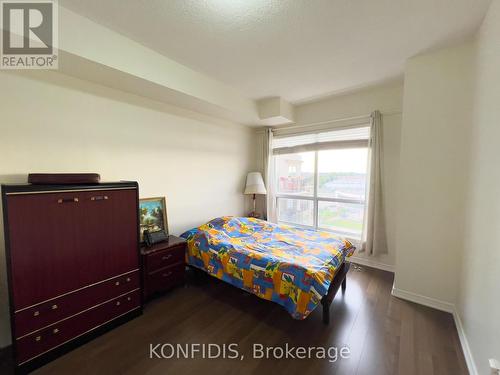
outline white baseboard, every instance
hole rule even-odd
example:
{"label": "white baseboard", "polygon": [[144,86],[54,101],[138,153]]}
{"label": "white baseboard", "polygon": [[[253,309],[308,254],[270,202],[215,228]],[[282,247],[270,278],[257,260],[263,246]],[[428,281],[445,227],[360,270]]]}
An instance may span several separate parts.
{"label": "white baseboard", "polygon": [[361,265],[378,269],[394,273],[395,269],[394,265],[387,264],[383,263],[370,259],[362,257],[356,256],[350,256],[352,257],[348,258],[350,262]]}
{"label": "white baseboard", "polygon": [[467,339],[461,319],[456,307],[455,307],[453,311],[453,315],[458,334],[465,359],[470,375],[478,375],[478,371]]}
{"label": "white baseboard", "polygon": [[460,316],[454,304],[449,302],[443,301],[411,292],[399,289],[393,286],[392,291],[393,296],[442,311],[451,313],[453,317],[466,363],[468,370],[471,375],[478,375],[477,368],[464,330]]}
{"label": "white baseboard", "polygon": [[396,297],[429,307],[442,311],[453,313],[455,308],[454,304],[436,299],[411,292],[396,288],[397,287],[393,286],[391,294]]}

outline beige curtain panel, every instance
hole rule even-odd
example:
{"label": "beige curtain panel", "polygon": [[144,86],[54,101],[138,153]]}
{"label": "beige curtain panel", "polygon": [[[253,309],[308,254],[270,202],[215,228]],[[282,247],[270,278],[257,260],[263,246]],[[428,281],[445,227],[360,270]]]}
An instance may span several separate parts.
{"label": "beige curtain panel", "polygon": [[367,185],[367,201],[363,234],[363,245],[361,250],[366,252],[371,255],[387,254],[387,246],[386,223],[383,195],[383,183],[382,179],[383,173],[383,140],[382,117],[380,111],[376,111],[371,114],[371,119],[368,162],[369,160],[369,171]]}
{"label": "beige curtain panel", "polygon": [[272,160],[273,154],[272,143],[273,145],[273,133],[271,128],[267,128],[265,132],[263,146],[263,159],[264,179],[267,190],[267,195],[265,201],[266,206],[264,210],[266,213],[266,218],[268,221],[275,222],[277,221],[276,212],[276,205],[274,188],[274,184],[272,183],[273,177],[273,164]]}

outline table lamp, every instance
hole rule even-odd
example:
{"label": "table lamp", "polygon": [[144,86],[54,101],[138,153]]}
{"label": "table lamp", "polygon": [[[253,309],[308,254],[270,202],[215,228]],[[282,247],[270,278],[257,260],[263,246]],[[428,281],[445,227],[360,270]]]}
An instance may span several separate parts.
{"label": "table lamp", "polygon": [[249,216],[253,217],[257,217],[261,216],[256,213],[256,194],[260,194],[265,195],[267,193],[262,176],[260,172],[251,172],[247,174],[246,185],[244,192],[247,196],[249,194],[253,195],[253,212]]}

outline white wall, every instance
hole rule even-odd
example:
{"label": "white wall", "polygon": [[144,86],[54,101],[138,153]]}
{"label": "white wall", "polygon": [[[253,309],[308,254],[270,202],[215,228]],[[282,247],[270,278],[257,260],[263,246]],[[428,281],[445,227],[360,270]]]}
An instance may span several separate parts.
{"label": "white wall", "polygon": [[367,115],[376,110],[390,114],[400,115],[402,110],[403,96],[403,80],[400,78],[378,85],[373,86],[347,93],[336,95],[308,103],[298,104],[295,109],[295,117],[296,125],[300,125],[313,123],[335,119],[341,119]]}
{"label": "white wall", "polygon": [[473,43],[468,43],[412,58],[406,64],[399,178],[398,225],[396,240],[397,249],[395,287],[398,291],[441,301],[451,305],[456,299],[460,277],[459,270],[463,245],[465,183],[467,179],[468,151],[468,136],[471,123],[473,56]]}
{"label": "white wall", "polygon": [[[398,79],[390,82],[354,92],[330,97],[309,103],[300,104],[295,107],[295,115],[296,123],[292,126],[298,126],[333,120],[343,119],[368,115],[373,111],[379,109],[383,114],[384,158],[385,167],[384,178],[384,195],[386,206],[388,241],[388,254],[377,256],[370,256],[364,253],[356,253],[355,258],[364,263],[392,270],[395,261],[396,199],[399,164],[401,117],[403,90],[402,80]],[[262,132],[256,146],[261,169],[263,151]]]}
{"label": "white wall", "polygon": [[[141,197],[166,196],[170,230],[174,235],[217,216],[243,214],[249,203],[242,194],[246,173],[254,167],[254,132],[248,128],[232,123],[221,121],[56,73],[47,71],[27,73],[0,73],[0,110],[2,117],[0,124],[0,182],[25,182],[27,172],[99,172],[104,180],[135,180],[139,182]],[[3,231],[0,230],[0,302],[0,346],[5,346],[10,341],[6,285]]]}
{"label": "white wall", "polygon": [[500,198],[499,194],[500,178],[500,156],[499,151],[500,129],[500,1],[493,1],[490,10],[478,35],[476,63],[476,81],[472,135],[472,146],[466,212],[464,255],[461,276],[459,281],[460,289],[458,301],[458,310],[479,374],[489,374],[488,358],[500,359]]}

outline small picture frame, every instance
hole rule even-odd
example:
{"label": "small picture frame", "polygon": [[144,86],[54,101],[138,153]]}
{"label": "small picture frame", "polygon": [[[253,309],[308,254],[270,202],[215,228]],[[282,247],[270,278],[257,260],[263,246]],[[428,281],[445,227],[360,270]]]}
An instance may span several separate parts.
{"label": "small picture frame", "polygon": [[144,198],[139,200],[140,235],[140,241],[144,242],[143,234],[144,230],[148,230],[150,232],[155,232],[163,229],[168,237],[168,233],[169,235],[166,208],[166,201],[165,197],[155,197],[151,198]]}

